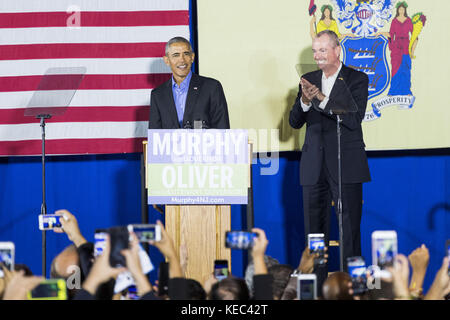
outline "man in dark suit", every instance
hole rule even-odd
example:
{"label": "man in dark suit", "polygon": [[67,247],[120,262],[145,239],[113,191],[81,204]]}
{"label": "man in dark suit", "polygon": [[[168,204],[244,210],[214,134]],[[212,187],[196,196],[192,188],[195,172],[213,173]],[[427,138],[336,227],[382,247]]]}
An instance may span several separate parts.
{"label": "man in dark suit", "polygon": [[300,167],[300,181],[303,187],[303,197],[305,228],[305,236],[309,233],[324,233],[326,244],[329,240],[329,212],[332,199],[337,205],[338,191],[338,166],[337,123],[335,114],[339,110],[345,110],[356,109],[356,112],[341,115],[342,200],[343,210],[344,267],[347,257],[361,255],[360,232],[360,227],[362,208],[362,183],[370,180],[370,176],[365,149],[361,124],[365,114],[368,96],[368,78],[366,74],[355,70],[342,64],[339,58],[341,50],[338,39],[335,33],[331,31],[324,31],[319,33],[313,41],[312,47],[314,58],[320,70],[304,74],[300,82],[298,95],[290,113],[289,121],[292,128],[300,128],[306,123],[306,136],[302,151]]}
{"label": "man in dark suit", "polygon": [[149,123],[149,129],[202,128],[230,129],[227,104],[221,83],[214,79],[200,76],[192,73],[191,68],[195,55],[188,40],[181,37],[174,37],[166,45],[166,49],[164,61],[172,70],[172,77],[167,81],[152,91],[151,96]]}

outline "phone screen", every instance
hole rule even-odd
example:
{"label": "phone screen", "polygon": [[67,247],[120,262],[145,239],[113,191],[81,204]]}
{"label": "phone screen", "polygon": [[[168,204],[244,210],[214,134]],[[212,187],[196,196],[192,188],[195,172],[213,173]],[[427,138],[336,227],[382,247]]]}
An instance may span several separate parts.
{"label": "phone screen", "polygon": [[[2,248],[4,249],[0,249],[0,263],[2,263],[6,268],[7,269],[11,271],[13,269],[14,265],[14,257],[12,249],[8,249]],[[0,277],[3,277],[4,275],[3,271],[0,267]]]}
{"label": "phone screen", "polygon": [[148,224],[146,225],[129,225],[128,230],[134,232],[140,243],[141,242],[147,242],[151,240],[156,241],[160,241],[161,239],[161,235],[160,228],[158,225],[152,224]]}
{"label": "phone screen", "polygon": [[220,281],[228,277],[228,261],[226,260],[216,260],[214,266],[214,277],[218,280]]}
{"label": "phone screen", "polygon": [[348,273],[350,274],[352,281],[352,287],[355,295],[361,294],[367,291],[367,281],[366,270],[367,270],[365,262],[362,257],[351,257],[347,259]]}
{"label": "phone screen", "polygon": [[386,267],[393,266],[395,258],[397,254],[397,242],[396,238],[375,238],[374,241],[375,241],[374,245],[376,249],[377,264],[381,269],[385,269]]}
{"label": "phone screen", "polygon": [[324,264],[325,262],[325,256],[324,258],[325,250],[325,243],[324,236],[323,234],[319,234],[315,235],[314,234],[310,234],[309,236],[308,234],[308,246],[309,248],[311,253],[317,253],[320,255],[315,259],[314,263],[317,264]]}
{"label": "phone screen", "polygon": [[106,230],[96,230],[95,233],[94,237],[95,241],[94,246],[94,256],[97,257],[101,255],[102,254],[105,247],[105,242],[107,234]]}
{"label": "phone screen", "polygon": [[51,214],[47,214],[49,215],[40,215],[39,218],[39,222],[40,220],[39,226],[40,230],[47,230],[55,228],[61,228],[62,226],[60,220],[62,216]]}
{"label": "phone screen", "polygon": [[314,300],[315,298],[315,293],[314,295],[315,289],[316,281],[312,279],[303,279],[299,278],[298,281],[298,298],[301,300]]}
{"label": "phone screen", "polygon": [[226,231],[226,236],[225,243],[227,248],[240,249],[247,249],[252,247],[253,245],[253,239],[258,235],[255,233],[244,231],[228,231],[227,233]]}
{"label": "phone screen", "polygon": [[67,299],[67,295],[66,291],[65,282],[64,280],[48,280],[40,284],[29,293],[29,299],[48,300],[63,300]]}
{"label": "phone screen", "polygon": [[322,236],[311,236],[309,239],[309,247],[311,251],[316,252],[323,251],[325,246],[324,237]]}
{"label": "phone screen", "polygon": [[108,229],[108,233],[110,238],[110,244],[111,248],[110,253],[110,265],[114,268],[122,267],[126,267],[126,262],[125,258],[122,254],[121,251],[129,248],[129,233],[127,227],[113,227]]}

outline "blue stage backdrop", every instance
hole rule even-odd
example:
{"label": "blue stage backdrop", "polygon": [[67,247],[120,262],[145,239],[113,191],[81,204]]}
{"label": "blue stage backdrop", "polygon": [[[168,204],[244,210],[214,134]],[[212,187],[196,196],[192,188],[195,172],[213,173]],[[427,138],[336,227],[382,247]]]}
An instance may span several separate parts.
{"label": "blue stage backdrop", "polygon": [[[369,154],[369,163],[373,181],[364,185],[364,203],[361,229],[363,254],[367,262],[371,264],[371,233],[375,230],[397,230],[399,239],[399,251],[407,255],[423,243],[430,249],[430,263],[426,278],[425,289],[429,286],[444,257],[445,240],[450,238],[449,208],[450,204],[450,154],[448,148],[437,155],[422,155]],[[53,156],[47,158],[47,202],[48,214],[64,207],[77,216],[82,233],[92,242],[95,229],[140,222],[141,217],[140,182],[140,154],[122,154],[118,155],[84,156]],[[265,229],[269,242],[267,254],[284,263],[297,266],[305,245],[304,240],[301,189],[299,182],[299,152],[289,152],[280,154],[278,174],[268,176],[261,175],[262,164],[253,165],[255,226]],[[26,263],[36,275],[41,273],[41,233],[38,229],[38,218],[41,202],[41,163],[39,157],[10,157],[0,159],[0,241],[13,241],[16,246],[16,263]],[[70,243],[65,235],[47,232],[47,274],[49,274],[51,260]],[[232,251],[232,272],[238,276],[243,276],[247,262],[245,253],[241,251]],[[232,206],[232,229],[242,229],[246,227],[245,206]],[[330,271],[338,269],[338,249],[333,247],[330,251]],[[150,247],[150,256],[156,267],[163,259],[156,248]],[[165,219],[162,215],[150,208],[148,220]],[[334,220],[331,238],[338,239],[337,226]],[[156,280],[156,270],[151,273],[151,280]]]}

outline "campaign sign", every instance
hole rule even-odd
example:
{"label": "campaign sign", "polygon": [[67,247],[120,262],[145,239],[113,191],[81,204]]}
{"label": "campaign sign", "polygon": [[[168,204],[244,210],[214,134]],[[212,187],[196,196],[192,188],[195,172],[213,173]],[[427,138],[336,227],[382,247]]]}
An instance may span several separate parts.
{"label": "campaign sign", "polygon": [[149,129],[148,134],[147,160],[148,204],[204,205],[247,204],[249,168],[248,139],[247,130],[237,129],[230,130],[214,129],[203,130],[191,129]]}

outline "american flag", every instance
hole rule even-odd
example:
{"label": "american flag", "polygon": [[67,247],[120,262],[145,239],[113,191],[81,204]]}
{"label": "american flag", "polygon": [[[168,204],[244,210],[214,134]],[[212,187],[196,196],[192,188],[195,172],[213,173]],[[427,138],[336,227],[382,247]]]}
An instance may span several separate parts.
{"label": "american flag", "polygon": [[163,63],[165,44],[173,36],[182,36],[189,39],[189,0],[0,0],[0,155],[39,155],[41,151],[41,129],[38,118],[24,116],[24,111],[47,69],[58,67],[86,67],[86,73],[68,108],[63,115],[58,115],[46,120],[46,154],[126,153],[142,151],[142,142],[147,136],[149,108],[151,90],[170,78],[170,68]]}

